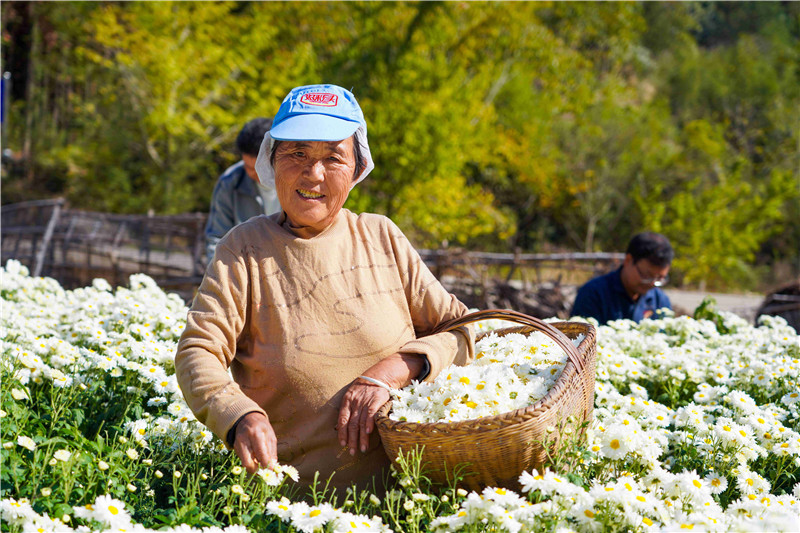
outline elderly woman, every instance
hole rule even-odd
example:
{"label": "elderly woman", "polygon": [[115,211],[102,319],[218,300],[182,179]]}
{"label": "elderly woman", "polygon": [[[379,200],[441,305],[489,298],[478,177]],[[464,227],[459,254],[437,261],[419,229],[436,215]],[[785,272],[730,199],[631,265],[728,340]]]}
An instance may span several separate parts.
{"label": "elderly woman", "polygon": [[473,333],[469,327],[429,336],[437,324],[465,314],[468,309],[440,285],[400,230],[388,218],[374,214],[355,214],[343,208],[350,190],[374,168],[367,140],[367,127],[361,110],[352,93],[335,85],[316,85],[294,88],[284,100],[261,146],[256,165],[261,182],[274,183],[283,212],[254,218],[232,229],[219,243],[190,311],[175,361],[179,383],[187,402],[197,417],[234,450],[250,473],[277,461],[295,466],[305,484],[310,484],[316,472],[337,487],[366,486],[375,475],[379,484],[388,461],[375,430],[374,414],[390,398],[386,386],[399,389],[414,380],[432,380],[447,364],[467,364],[473,357]]}

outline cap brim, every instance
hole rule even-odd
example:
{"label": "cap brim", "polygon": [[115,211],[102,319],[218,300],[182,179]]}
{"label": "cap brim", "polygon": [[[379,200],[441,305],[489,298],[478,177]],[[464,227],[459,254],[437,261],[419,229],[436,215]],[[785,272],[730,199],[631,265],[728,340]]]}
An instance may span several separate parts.
{"label": "cap brim", "polygon": [[270,134],[273,139],[287,141],[297,141],[301,140],[312,141],[340,141],[353,135],[358,128],[360,123],[322,114],[301,114],[289,117],[271,128]]}

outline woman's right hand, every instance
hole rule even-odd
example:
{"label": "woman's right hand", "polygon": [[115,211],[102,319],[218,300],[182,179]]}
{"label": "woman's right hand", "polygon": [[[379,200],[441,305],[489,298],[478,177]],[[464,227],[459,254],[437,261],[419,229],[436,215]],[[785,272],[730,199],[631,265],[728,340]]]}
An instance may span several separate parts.
{"label": "woman's right hand", "polygon": [[267,468],[277,463],[277,439],[273,429],[268,419],[264,414],[257,412],[250,412],[237,422],[233,447],[235,452],[248,472],[253,474],[260,468]]}

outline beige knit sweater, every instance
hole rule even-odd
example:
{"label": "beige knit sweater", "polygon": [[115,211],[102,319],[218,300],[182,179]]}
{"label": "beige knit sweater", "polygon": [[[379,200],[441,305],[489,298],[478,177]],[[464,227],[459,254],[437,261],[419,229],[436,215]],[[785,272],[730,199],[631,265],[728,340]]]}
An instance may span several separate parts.
{"label": "beige knit sweater", "polygon": [[356,215],[343,208],[332,225],[311,239],[298,238],[281,226],[284,214],[256,217],[236,227],[221,240],[192,305],[176,356],[176,372],[183,394],[197,418],[222,439],[241,416],[252,411],[266,412],[277,436],[279,462],[296,466],[304,483],[310,483],[318,470],[323,480],[334,472],[333,485],[343,488],[354,482],[365,487],[373,474],[381,475],[388,461],[375,431],[367,452],[352,456],[339,445],[335,428],[342,396],[355,378],[381,359],[396,352],[426,354],[431,367],[430,381],[449,363],[465,364],[473,359],[473,333],[470,327],[426,337],[437,323],[466,314],[467,308],[440,285],[402,233],[387,217],[371,214]]}

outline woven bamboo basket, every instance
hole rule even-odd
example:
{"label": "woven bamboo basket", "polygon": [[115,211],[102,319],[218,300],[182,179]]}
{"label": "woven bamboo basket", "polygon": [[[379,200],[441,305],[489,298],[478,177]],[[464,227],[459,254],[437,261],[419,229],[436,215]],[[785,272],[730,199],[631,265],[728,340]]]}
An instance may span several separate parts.
{"label": "woven bamboo basket", "polygon": [[[572,435],[578,435],[592,417],[594,400],[596,341],[595,328],[590,324],[575,322],[546,323],[536,318],[515,311],[491,309],[468,314],[440,325],[433,333],[448,331],[476,321],[493,318],[517,322],[520,326],[494,330],[496,334],[543,332],[566,352],[568,360],[562,373],[548,393],[533,405],[510,412],[466,421],[423,423],[394,421],[389,418],[392,402],[388,402],[376,413],[376,424],[387,455],[395,462],[399,451],[407,453],[417,448],[421,450],[425,473],[435,484],[449,485],[454,478],[454,470],[464,477],[458,486],[477,491],[489,486],[519,489],[518,475],[533,468],[540,469],[547,457],[557,451],[563,439],[565,427],[572,426]],[[586,336],[576,348],[572,341],[582,334]]]}

